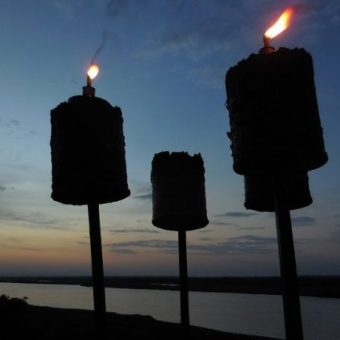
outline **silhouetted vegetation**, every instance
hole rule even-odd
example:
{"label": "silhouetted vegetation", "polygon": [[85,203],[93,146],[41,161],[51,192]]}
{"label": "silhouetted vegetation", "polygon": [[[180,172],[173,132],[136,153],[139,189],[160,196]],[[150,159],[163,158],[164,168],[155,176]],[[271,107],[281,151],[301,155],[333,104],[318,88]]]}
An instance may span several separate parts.
{"label": "silhouetted vegetation", "polygon": [[5,295],[1,295],[0,298],[0,318],[1,322],[4,326],[5,327],[12,326],[13,322],[16,320],[20,320],[24,318],[27,313],[28,307],[26,300],[17,298],[11,298]]}

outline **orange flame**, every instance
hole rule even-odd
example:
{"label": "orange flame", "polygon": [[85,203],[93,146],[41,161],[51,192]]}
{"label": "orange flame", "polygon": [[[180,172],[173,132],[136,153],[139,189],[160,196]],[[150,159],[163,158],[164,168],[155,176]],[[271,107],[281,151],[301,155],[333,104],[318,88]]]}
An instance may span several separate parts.
{"label": "orange flame", "polygon": [[99,66],[95,64],[92,64],[89,68],[87,72],[88,77],[92,80],[98,75],[99,71]]}
{"label": "orange flame", "polygon": [[282,32],[287,29],[290,24],[292,15],[293,13],[293,8],[287,8],[281,15],[278,19],[264,34],[265,37],[271,39],[275,37]]}

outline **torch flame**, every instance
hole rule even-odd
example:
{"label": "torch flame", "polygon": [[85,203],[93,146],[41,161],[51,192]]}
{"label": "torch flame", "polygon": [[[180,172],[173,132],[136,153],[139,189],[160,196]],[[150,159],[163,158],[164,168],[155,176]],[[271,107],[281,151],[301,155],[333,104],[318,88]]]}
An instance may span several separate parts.
{"label": "torch flame", "polygon": [[94,64],[92,64],[89,68],[87,72],[88,77],[92,80],[97,76],[99,72],[99,68],[98,65]]}
{"label": "torch flame", "polygon": [[293,8],[287,8],[281,15],[278,19],[264,34],[265,37],[271,39],[275,37],[282,32],[287,29],[287,28],[290,24],[291,19],[293,12]]}

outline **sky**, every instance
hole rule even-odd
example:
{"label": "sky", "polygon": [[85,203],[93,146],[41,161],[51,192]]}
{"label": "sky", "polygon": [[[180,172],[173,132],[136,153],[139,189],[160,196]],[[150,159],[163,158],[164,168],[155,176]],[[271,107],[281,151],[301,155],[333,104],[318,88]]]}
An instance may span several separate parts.
{"label": "sky", "polygon": [[153,155],[161,151],[186,151],[192,154],[201,153],[205,163],[207,208],[210,224],[203,229],[187,232],[189,276],[246,276],[279,275],[279,266],[275,218],[272,213],[261,213],[245,209],[243,178],[232,171],[230,144],[226,134],[229,130],[229,119],[225,104],[224,76],[228,68],[262,47],[262,35],[287,6],[294,6],[295,10],[291,26],[272,42],[275,47],[303,47],[313,55],[318,102],[329,161],[325,166],[309,173],[313,205],[291,212],[298,270],[299,275],[340,275],[340,179],[340,156],[338,151],[340,144],[340,77],[340,2],[336,0],[299,0],[293,1],[250,0],[3,0],[0,13],[0,94],[0,275],[87,275],[91,274],[87,206],[64,205],[51,200],[50,110],[73,95],[80,94],[86,79],[86,70],[93,56],[102,70],[94,82],[96,94],[123,110],[128,180],[132,195],[123,201],[100,206],[105,275],[178,275],[177,233],[156,228],[151,224],[152,210],[150,174]]}

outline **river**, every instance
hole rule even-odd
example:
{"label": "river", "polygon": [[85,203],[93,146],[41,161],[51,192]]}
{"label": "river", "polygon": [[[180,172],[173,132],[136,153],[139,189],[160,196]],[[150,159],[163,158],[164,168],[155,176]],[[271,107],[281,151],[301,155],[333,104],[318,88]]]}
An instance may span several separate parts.
{"label": "river", "polygon": [[[190,292],[190,316],[192,325],[230,332],[245,334],[258,335],[280,338],[284,339],[284,329],[282,301],[281,296],[257,294],[218,293]],[[180,318],[179,305],[179,293],[175,291],[130,289],[106,288],[106,295],[107,311],[123,314],[133,314],[150,315],[159,320],[179,322]],[[73,285],[0,283],[0,295],[3,294],[20,298],[27,297],[29,304],[65,308],[93,309],[92,288]],[[301,302],[305,340],[340,340],[340,299],[306,297],[302,297]]]}

